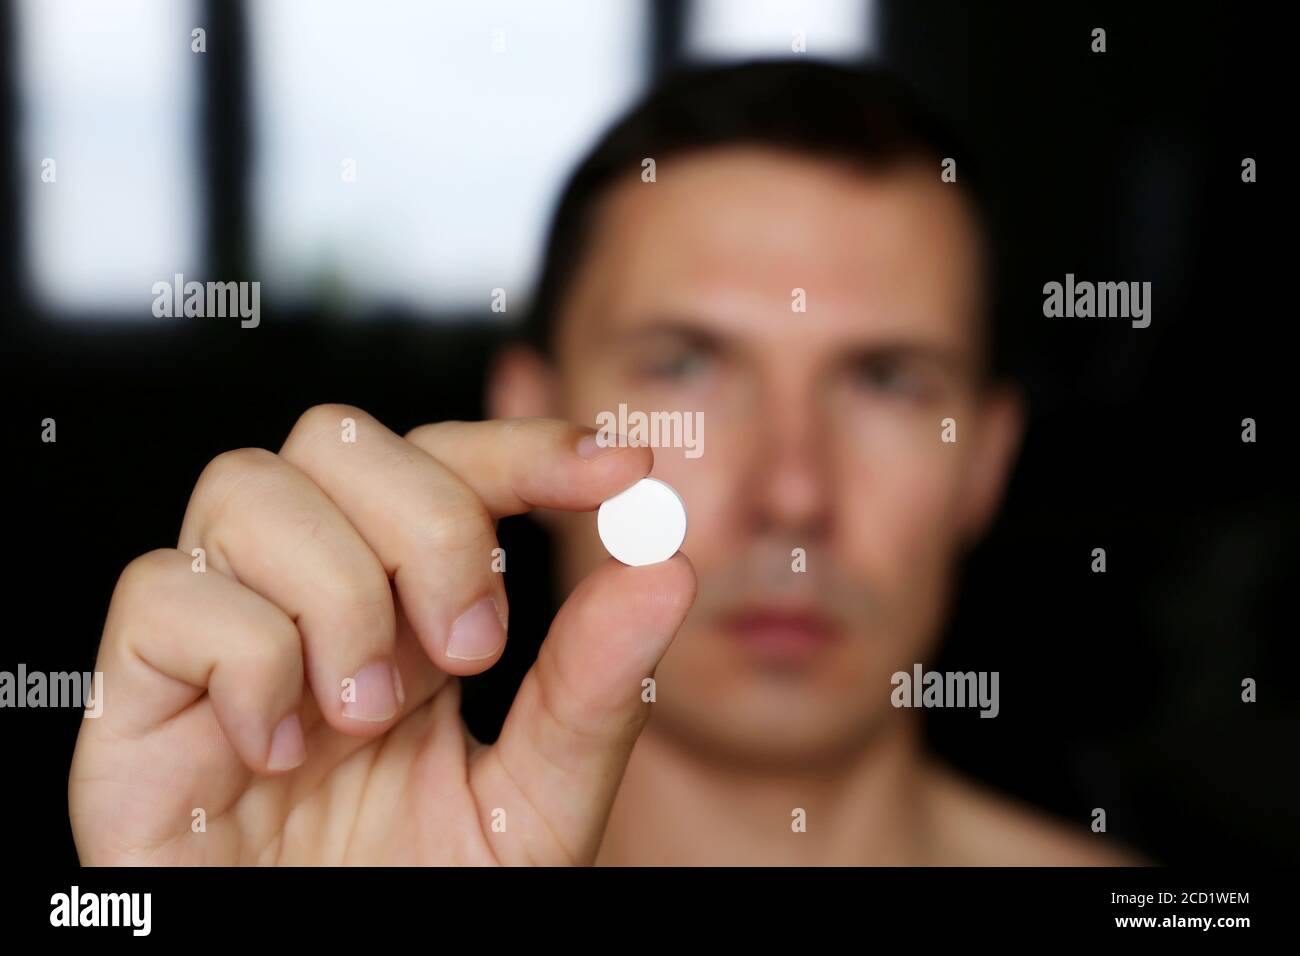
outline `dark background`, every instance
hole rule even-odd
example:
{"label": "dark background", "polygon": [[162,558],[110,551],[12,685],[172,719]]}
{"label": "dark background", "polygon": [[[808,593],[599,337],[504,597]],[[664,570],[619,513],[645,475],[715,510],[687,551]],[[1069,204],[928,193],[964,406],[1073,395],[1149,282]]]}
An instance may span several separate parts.
{"label": "dark background", "polygon": [[[1281,135],[1295,120],[1275,8],[1050,4],[1027,6],[916,2],[882,5],[882,56],[952,120],[993,172],[1009,251],[1004,307],[1031,396],[1031,430],[1000,521],[970,562],[938,669],[1000,670],[1001,714],[991,722],[957,709],[927,713],[935,748],[977,777],[1086,826],[1093,807],[1105,807],[1110,831],[1163,862],[1294,861],[1300,856],[1295,629],[1283,605],[1296,594],[1300,519],[1295,502],[1293,385],[1293,237]],[[7,172],[0,186],[0,295],[6,435],[5,498],[11,515],[0,670],[90,670],[116,575],[136,554],[175,543],[190,490],[202,467],[223,449],[279,446],[300,412],[321,401],[356,403],[399,432],[426,420],[479,417],[483,369],[500,334],[477,317],[376,313],[359,322],[262,303],[262,325],[176,320],[122,327],[110,321],[55,321],[27,296],[18,187],[13,8],[0,2],[0,156]],[[201,82],[207,277],[258,278],[247,256],[250,130],[245,3],[210,0],[205,7],[209,46]],[[71,711],[0,710],[7,848],[29,860],[76,862],[66,812],[66,774],[81,715]],[[1069,272],[1080,279],[1153,281],[1153,322],[1144,330],[1120,320],[1044,320],[1041,285]],[[466,716],[478,737],[491,739],[541,634],[515,628],[504,663],[466,689]],[[656,3],[646,68],[661,73],[678,63],[686,2]],[[545,542],[524,518],[501,527],[512,569],[542,564]],[[547,605],[547,580],[508,574],[514,623],[526,604]],[[1107,28],[1108,53],[1088,52],[1092,27]],[[1260,182],[1240,182],[1244,156],[1258,159]],[[1259,703],[1240,701],[1242,678],[1257,679]],[[1108,573],[1090,572],[1092,548],[1106,548]],[[40,421],[57,419],[58,443],[42,444]],[[1257,419],[1258,443],[1240,441],[1242,418]]]}

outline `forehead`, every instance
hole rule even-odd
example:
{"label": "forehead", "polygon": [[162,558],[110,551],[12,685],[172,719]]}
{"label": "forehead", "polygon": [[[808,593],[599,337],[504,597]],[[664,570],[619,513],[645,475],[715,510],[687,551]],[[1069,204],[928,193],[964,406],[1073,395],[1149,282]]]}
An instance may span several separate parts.
{"label": "forehead", "polygon": [[[941,183],[939,166],[906,165],[876,174],[824,159],[757,147],[717,149],[668,159],[657,165],[656,182],[644,183],[636,174],[610,188],[601,203],[566,304],[561,343],[655,318],[694,321],[720,334],[774,339],[796,338],[806,347],[854,339],[889,338],[953,347],[977,339],[979,275],[978,246],[974,220],[956,185]],[[790,305],[797,289],[805,291],[806,312],[795,313]]]}

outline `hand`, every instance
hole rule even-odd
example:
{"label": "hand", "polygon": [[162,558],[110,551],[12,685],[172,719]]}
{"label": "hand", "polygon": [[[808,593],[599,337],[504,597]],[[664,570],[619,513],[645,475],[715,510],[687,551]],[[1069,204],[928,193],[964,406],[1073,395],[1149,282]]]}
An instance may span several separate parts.
{"label": "hand", "polygon": [[[401,438],[357,408],[325,405],[303,414],[279,454],[251,448],[219,455],[202,474],[190,500],[177,549],[147,553],[125,568],[113,595],[95,669],[104,673],[103,716],[83,721],[70,775],[69,802],[74,836],[83,864],[591,864],[633,745],[649,714],[640,694],[695,599],[695,573],[684,555],[644,568],[608,561],[578,585],[559,612],[493,746],[476,742],[459,716],[459,676],[480,673],[501,657],[508,611],[501,574],[491,571],[496,519],[540,507],[585,512],[650,472],[650,448],[602,448],[588,461],[577,450],[586,431],[562,422],[536,419],[426,425]],[[193,570],[195,548],[204,548],[206,572]],[[343,441],[346,418],[355,420],[355,442]]]}

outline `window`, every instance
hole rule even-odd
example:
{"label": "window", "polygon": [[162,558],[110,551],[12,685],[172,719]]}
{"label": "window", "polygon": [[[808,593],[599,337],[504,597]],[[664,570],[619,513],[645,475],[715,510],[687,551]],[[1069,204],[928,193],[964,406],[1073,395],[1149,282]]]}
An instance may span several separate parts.
{"label": "window", "polygon": [[30,285],[40,305],[57,314],[114,314],[151,319],[152,285],[179,272],[197,273],[202,226],[193,129],[197,72],[190,34],[198,26],[196,4],[187,0],[22,0],[16,9],[20,114],[18,196],[22,206]]}
{"label": "window", "polygon": [[511,314],[523,302],[538,265],[550,208],[570,168],[608,122],[640,93],[646,80],[647,9],[643,0],[568,0],[556,4],[519,0],[466,3],[358,3],[353,0],[266,0],[248,5],[252,42],[256,164],[253,174],[254,277],[262,281],[264,296],[349,306],[387,305],[431,311],[478,310],[488,319],[492,289],[505,287]]}
{"label": "window", "polygon": [[826,59],[860,59],[874,54],[876,6],[872,0],[693,0],[687,25],[686,52],[691,59],[728,60],[764,56],[795,55],[792,47],[796,33],[803,35],[808,56]]}

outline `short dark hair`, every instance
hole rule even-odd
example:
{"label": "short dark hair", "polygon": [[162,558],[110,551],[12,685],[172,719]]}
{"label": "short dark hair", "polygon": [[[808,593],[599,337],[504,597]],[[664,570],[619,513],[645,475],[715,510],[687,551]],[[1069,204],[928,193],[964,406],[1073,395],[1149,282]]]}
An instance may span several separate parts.
{"label": "short dark hair", "polygon": [[991,365],[1000,372],[993,289],[996,279],[989,211],[977,162],[946,127],[893,76],[878,69],[843,66],[815,60],[763,60],[734,65],[687,69],[667,78],[604,135],[569,178],[553,214],[537,290],[520,331],[525,341],[545,355],[552,351],[555,320],[584,255],[598,203],[612,184],[638,171],[647,156],[661,163],[664,158],[718,147],[748,145],[767,146],[845,162],[872,171],[884,171],[910,161],[934,161],[936,177],[944,157],[960,158],[961,173],[957,186],[969,200],[979,226],[985,258],[985,327]]}

